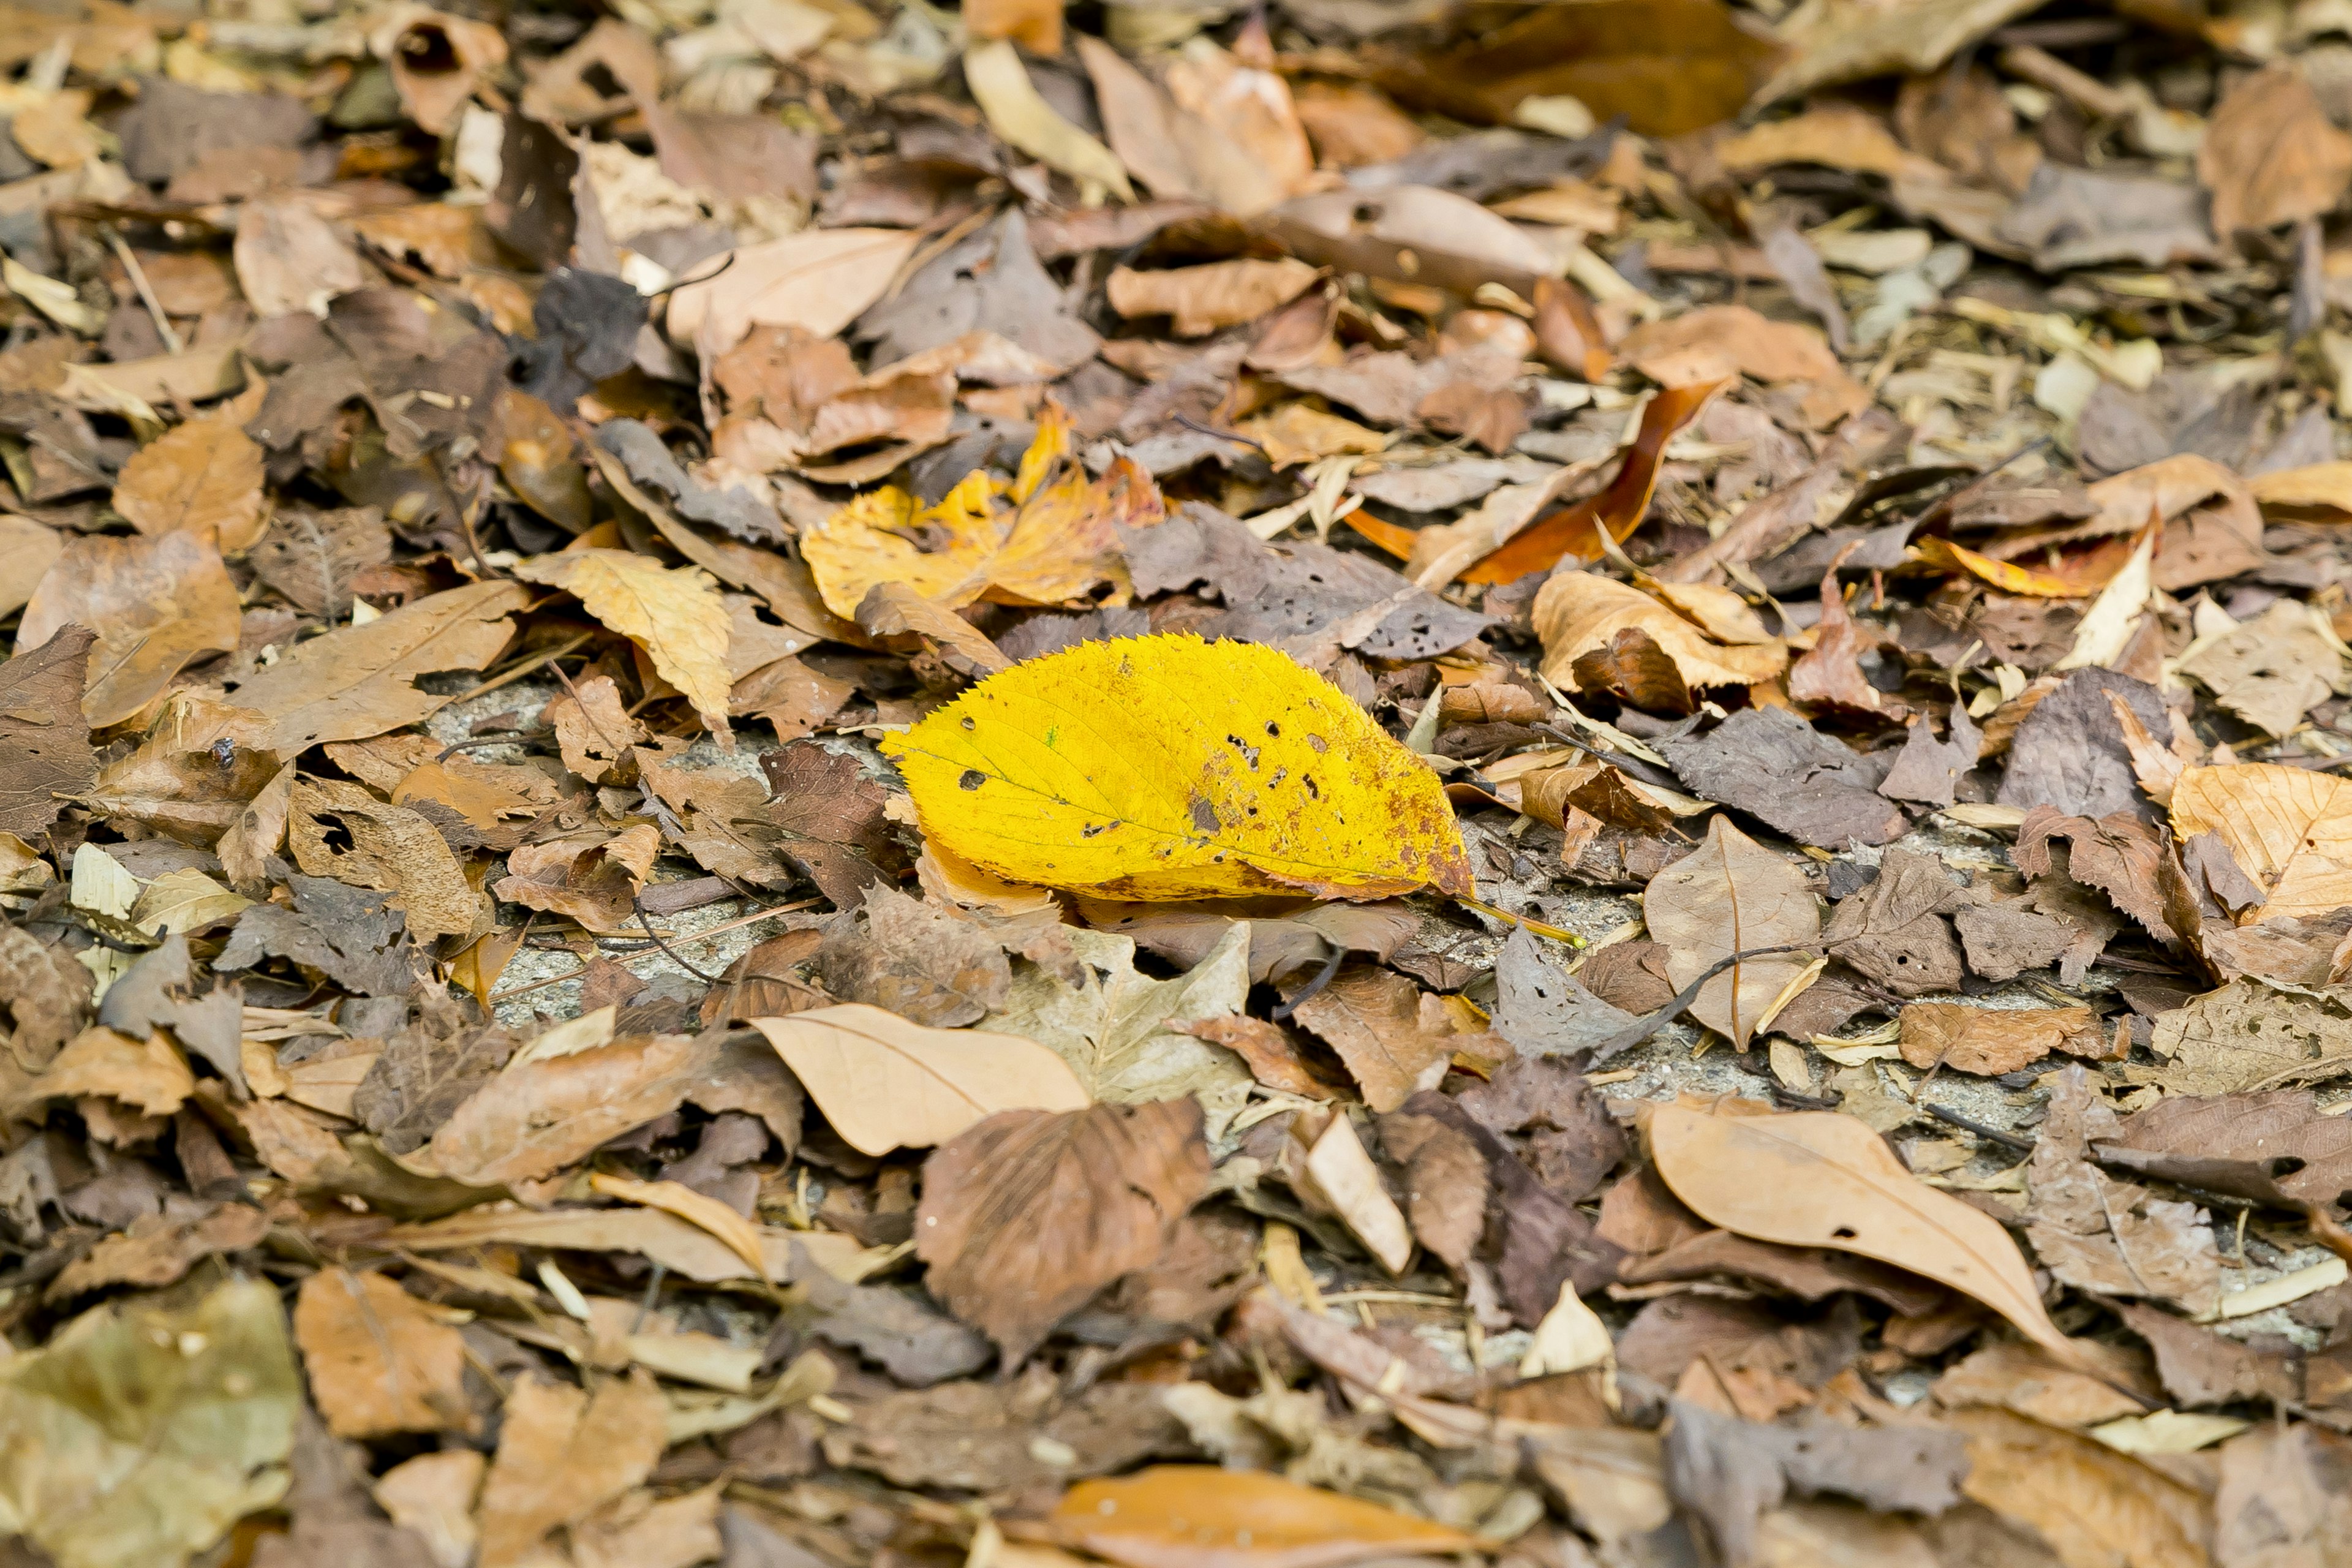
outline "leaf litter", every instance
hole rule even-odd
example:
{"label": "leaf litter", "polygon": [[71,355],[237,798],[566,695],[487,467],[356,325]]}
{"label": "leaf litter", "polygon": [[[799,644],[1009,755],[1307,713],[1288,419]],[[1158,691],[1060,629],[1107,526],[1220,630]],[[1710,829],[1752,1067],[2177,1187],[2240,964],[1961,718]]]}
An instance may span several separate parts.
{"label": "leaf litter", "polygon": [[434,1564],[1654,1563],[2266,1564],[2323,1560],[2345,1530],[2352,1056],[2352,463],[2343,458],[2352,59],[2325,6],[2084,15],[2024,0],[1601,0],[1507,15],[1282,0],[1255,7],[682,0],[613,12],[333,8],[237,20],[66,3],[11,14],[0,194],[0,1551],[66,1568],[257,1561]]}

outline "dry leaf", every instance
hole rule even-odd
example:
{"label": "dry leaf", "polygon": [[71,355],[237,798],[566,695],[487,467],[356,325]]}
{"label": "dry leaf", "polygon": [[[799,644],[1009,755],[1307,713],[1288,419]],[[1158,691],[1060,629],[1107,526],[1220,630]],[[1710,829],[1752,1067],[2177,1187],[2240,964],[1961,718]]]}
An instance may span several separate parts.
{"label": "dry leaf", "polygon": [[1027,1037],[1049,1047],[1072,1068],[1088,1095],[1123,1104],[1193,1094],[1222,1119],[1239,1108],[1250,1079],[1238,1060],[1191,1033],[1191,1025],[1241,1013],[1249,985],[1248,927],[1238,925],[1222,937],[1189,973],[1169,980],[1154,980],[1136,971],[1134,941],[1122,935],[1072,928],[1062,933],[1075,961],[1075,976],[1041,964],[1024,965],[1015,975],[1004,1009],[982,1020],[990,1027]]}
{"label": "dry leaf", "polygon": [[542,1558],[538,1551],[551,1531],[581,1521],[645,1479],[666,1447],[666,1403],[650,1377],[640,1370],[626,1380],[607,1381],[592,1393],[528,1378],[519,1381],[507,1399],[498,1447],[481,1492],[479,1568],[517,1568]]}
{"label": "dry leaf", "polygon": [[1755,1239],[1853,1252],[1923,1275],[1981,1301],[2069,1366],[2084,1367],[2085,1354],[2049,1320],[2026,1262],[2000,1223],[1966,1204],[1923,1185],[1902,1166],[1882,1138],[1858,1119],[1831,1111],[1758,1116],[1716,1116],[1677,1106],[1661,1106],[1650,1123],[1651,1146],[1659,1173],[1676,1195],[1708,1222]]}
{"label": "dry leaf", "polygon": [[1270,1475],[1202,1466],[1154,1466],[1127,1478],[1084,1481],[1064,1495],[1051,1518],[1069,1541],[1092,1553],[1137,1568],[1318,1568],[1378,1558],[1433,1555],[1470,1551],[1475,1542],[1459,1531],[1371,1503]]}
{"label": "dry leaf", "polygon": [[1082,188],[1091,185],[1128,202],[1135,198],[1125,167],[1109,149],[1063,117],[1045,100],[1030,79],[1013,42],[998,38],[967,47],[962,61],[965,82],[995,132],[1009,144],[1079,182]]}
{"label": "dry leaf", "polygon": [[1296,1007],[1295,1019],[1330,1045],[1351,1072],[1368,1105],[1376,1112],[1393,1111],[1418,1090],[1433,1088],[1455,1049],[1454,1023],[1443,1002],[1403,976],[1378,967],[1365,967],[1339,975]]}
{"label": "dry leaf", "polygon": [[236,277],[256,316],[264,318],[297,312],[324,317],[332,300],[365,286],[368,278],[356,250],[303,195],[288,195],[244,202],[237,218],[234,251]]}
{"label": "dry leaf", "polygon": [[2091,1059],[2103,1059],[2113,1053],[2095,1015],[2087,1008],[1991,1009],[1952,1004],[1919,1002],[1902,1010],[1900,1047],[1905,1061],[1922,1068],[1941,1065],[1955,1071],[1989,1076],[2005,1074],[2042,1059],[2054,1050]]}
{"label": "dry leaf", "polygon": [[2352,784],[2319,771],[2273,764],[2242,764],[2231,767],[2185,768],[2173,786],[2172,826],[2184,842],[2208,831],[2218,835],[2237,864],[2264,892],[2264,901],[2245,917],[2248,921],[2318,918],[2352,902]]}
{"label": "dry leaf", "polygon": [[258,541],[264,527],[263,451],[241,428],[222,419],[202,419],[181,424],[142,448],[121,468],[112,497],[113,505],[142,535],[184,531],[210,537],[224,552],[247,550]]}
{"label": "dry leaf", "polygon": [[917,1253],[929,1268],[928,1288],[953,1311],[996,1340],[1007,1369],[1019,1365],[1063,1317],[1117,1279],[1156,1263],[1172,1229],[1207,1188],[1209,1160],[1199,1104],[1181,1099],[1131,1106],[1105,1104],[1073,1111],[1013,1110],[996,1113],[942,1146],[926,1161],[915,1234]]}
{"label": "dry leaf", "polygon": [[[1585,689],[1578,661],[1593,653],[1613,653],[1628,636],[1647,640],[1669,663],[1674,679],[1685,689],[1681,704],[1686,710],[1690,693],[1710,686],[1747,686],[1769,681],[1790,667],[1787,650],[1779,641],[1729,645],[1717,642],[1671,608],[1638,589],[1591,572],[1556,572],[1538,595],[1534,612],[1536,630],[1544,646],[1543,674],[1567,690]],[[1638,700],[1643,691],[1627,693]]]}
{"label": "dry leaf", "polygon": [[1166,899],[1292,889],[1361,900],[1430,887],[1460,895],[1472,886],[1451,808],[1433,774],[1332,688],[1271,647],[1173,636],[1086,644],[994,676],[886,745],[907,778],[928,834],[967,860],[1013,880],[1128,898]]}
{"label": "dry leaf", "polygon": [[819,338],[833,338],[884,294],[921,240],[911,229],[853,228],[811,229],[729,251],[723,269],[714,262],[695,268],[671,295],[664,324],[672,340],[693,348],[705,363],[713,363],[758,324],[797,327]]}
{"label": "dry leaf", "polygon": [[2262,230],[2327,212],[2352,188],[2352,138],[2331,123],[2310,83],[2293,63],[2282,61],[2239,79],[2215,107],[2197,153],[2198,178],[2212,194],[2212,227],[2226,239],[2246,229]]}
{"label": "dry leaf", "polygon": [[302,1283],[293,1315],[294,1331],[317,1404],[331,1432],[340,1437],[369,1437],[412,1431],[475,1431],[478,1425],[464,1390],[465,1346],[457,1331],[435,1318],[397,1283],[379,1274],[356,1275],[339,1268],[314,1273]]}
{"label": "dry leaf", "polygon": [[[1686,985],[1719,960],[1757,948],[1789,946],[1802,949],[1819,940],[1822,922],[1817,902],[1801,872],[1717,815],[1700,848],[1654,877],[1644,895],[1643,910],[1652,935],[1668,948],[1668,973],[1675,986]],[[1706,984],[1688,1011],[1744,1049],[1758,1022],[1808,966],[1810,953],[1801,951],[1744,961]]]}
{"label": "dry leaf", "polygon": [[19,635],[17,655],[0,665],[0,830],[22,837],[39,834],[66,807],[61,795],[90,786],[98,764],[81,703],[95,635],[85,626],[67,625],[37,644]]}
{"label": "dry leaf", "polygon": [[697,567],[664,568],[649,557],[619,550],[588,549],[534,558],[517,564],[516,574],[527,581],[543,583],[573,594],[591,616],[643,647],[662,677],[683,693],[713,732],[723,737],[730,733],[727,719],[730,681],[725,668],[731,620],[714,584]]}
{"label": "dry leaf", "polygon": [[494,884],[493,891],[502,900],[566,916],[590,931],[618,931],[630,920],[652,863],[660,851],[660,833],[650,824],[641,823],[614,837],[598,839],[569,838],[518,847],[508,857],[508,874]]}
{"label": "dry leaf", "polygon": [[879,1155],[899,1147],[929,1147],[948,1142],[990,1115],[1011,1110],[1075,1110],[1088,1104],[1087,1093],[1059,1056],[1031,1039],[978,1030],[926,1028],[872,1005],[845,1005],[751,1021],[778,1052],[844,1141],[866,1154]]}
{"label": "dry leaf", "polygon": [[103,728],[138,716],[158,699],[187,663],[200,655],[236,648],[241,627],[236,592],[214,541],[200,532],[175,531],[130,539],[81,535],[71,540],[34,592],[19,623],[16,646],[21,650],[39,647],[68,625],[89,626],[100,633],[89,659],[89,683],[80,703],[91,728]]}
{"label": "dry leaf", "polygon": [[421,598],[366,624],[344,626],[299,644],[235,689],[234,700],[269,721],[269,732],[260,748],[289,759],[315,743],[371,738],[425,719],[450,700],[415,688],[415,676],[446,670],[479,670],[496,658],[512,637],[511,616],[530,601],[528,591],[510,582],[491,579]]}
{"label": "dry leaf", "polygon": [[290,788],[288,837],[297,864],[305,872],[395,895],[391,904],[404,912],[410,931],[425,941],[468,932],[483,914],[481,900],[439,829],[418,812],[378,801],[362,787],[341,780],[297,780]]}
{"label": "dry leaf", "polygon": [[1115,269],[1106,285],[1111,307],[1128,318],[1167,315],[1179,336],[1198,336],[1257,319],[1297,297],[1319,276],[1318,270],[1295,259],[1269,261],[1243,259],[1165,270],[1141,271],[1127,267]]}

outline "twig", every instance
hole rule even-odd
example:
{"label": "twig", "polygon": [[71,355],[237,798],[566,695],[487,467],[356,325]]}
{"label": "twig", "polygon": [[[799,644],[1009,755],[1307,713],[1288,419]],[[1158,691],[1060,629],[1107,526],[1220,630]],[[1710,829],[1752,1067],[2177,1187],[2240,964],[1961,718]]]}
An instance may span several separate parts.
{"label": "twig", "polygon": [[673,951],[654,927],[639,898],[633,894],[633,910],[641,927],[665,955],[690,974],[709,984],[718,984],[720,977],[703,972]]}
{"label": "twig", "polygon": [[1985,1140],[2000,1145],[2015,1152],[2030,1154],[2035,1147],[2034,1141],[1981,1122],[1938,1104],[1922,1102],[1919,1107],[1939,1120]]}
{"label": "twig", "polygon": [[1643,1042],[1695,1002],[1702,989],[1714,978],[1745,960],[1773,954],[1811,950],[1801,944],[1773,946],[1740,951],[1720,959],[1692,980],[1666,1005],[1639,1018],[1590,1048],[1588,1066],[1598,1066],[1612,1057]]}
{"label": "twig", "polygon": [[1296,994],[1272,1009],[1271,1016],[1276,1023],[1288,1019],[1299,1006],[1311,999],[1327,986],[1336,973],[1348,951],[1344,946],[1334,942],[1333,950],[1317,974]]}
{"label": "twig", "polygon": [[568,655],[598,635],[593,630],[583,633],[552,652],[518,664],[500,675],[486,681],[452,699],[451,702],[462,702],[492,691],[534,672],[541,667]]}
{"label": "twig", "polygon": [[1174,421],[1183,427],[1213,437],[1247,446],[1270,458],[1263,443],[1234,431],[1218,429],[1181,412],[1173,414]]}
{"label": "twig", "polygon": [[[814,897],[793,902],[772,906],[680,939],[677,945],[689,946],[772,916],[804,910],[824,901],[822,897]],[[579,978],[588,967],[583,963],[581,968],[530,983],[508,991],[495,994],[488,999],[491,1005],[544,988]],[[647,955],[646,951],[628,954],[617,962]]]}
{"label": "twig", "polygon": [[107,237],[154,323],[168,353],[175,356],[184,352],[184,342],[170,323],[141,265],[118,231],[110,226],[107,230]]}
{"label": "twig", "polygon": [[504,735],[481,736],[453,742],[437,754],[435,760],[441,763],[459,752],[475,749],[508,745],[520,746],[529,740],[542,738],[552,733],[551,728],[536,727],[530,730],[513,731]]}

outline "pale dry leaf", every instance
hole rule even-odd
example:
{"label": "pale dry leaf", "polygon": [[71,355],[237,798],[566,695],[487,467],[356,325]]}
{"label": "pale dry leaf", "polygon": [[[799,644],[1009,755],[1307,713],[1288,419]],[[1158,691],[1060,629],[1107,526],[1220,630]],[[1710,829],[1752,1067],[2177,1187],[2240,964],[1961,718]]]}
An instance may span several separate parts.
{"label": "pale dry leaf", "polygon": [[1666,656],[1685,689],[1750,685],[1770,680],[1788,668],[1788,651],[1777,639],[1732,643],[1717,641],[1666,605],[1634,587],[1590,572],[1555,573],[1538,595],[1534,611],[1536,630],[1544,646],[1543,674],[1564,689],[1582,689],[1576,661],[1584,655],[1607,648],[1628,631],[1643,634]]}
{"label": "pale dry leaf", "polygon": [[866,1154],[880,1155],[898,1147],[929,1147],[949,1142],[990,1115],[1008,1110],[1072,1110],[1090,1102],[1085,1088],[1060,1057],[1032,1039],[982,1030],[927,1028],[871,1005],[843,1005],[751,1022],[772,1045],[843,1140]]}
{"label": "pale dry leaf", "polygon": [[2171,807],[2172,826],[2184,841],[2208,832],[2217,834],[2237,864],[2265,894],[2264,901],[2247,917],[2254,921],[2319,918],[2352,902],[2352,783],[2315,770],[2264,763],[2183,769],[2174,785]]}
{"label": "pale dry leaf", "polygon": [[1668,947],[1668,974],[1676,986],[1686,985],[1719,960],[1759,948],[1792,947],[1800,951],[1744,960],[1706,984],[1688,1011],[1743,1048],[1760,1020],[1807,967],[1811,955],[1801,950],[1819,939],[1822,927],[1818,903],[1801,871],[1717,815],[1700,848],[1657,874],[1645,889],[1643,910],[1653,938]]}
{"label": "pale dry leaf", "polygon": [[1135,198],[1125,166],[1109,148],[1063,117],[1037,92],[1011,40],[996,39],[968,46],[962,60],[966,84],[997,135],[1011,145],[1086,185],[1090,184],[1129,202]]}
{"label": "pale dry leaf", "polygon": [[201,655],[236,648],[242,626],[236,588],[214,541],[203,533],[182,531],[127,539],[81,535],[69,541],[27,602],[16,633],[19,650],[37,648],[69,624],[96,629],[82,707],[91,728],[102,728],[136,717],[162,696],[184,666]]}
{"label": "pale dry leaf", "polygon": [[263,449],[234,423],[209,417],[181,424],[142,448],[121,468],[111,503],[143,535],[184,531],[210,536],[223,552],[246,551],[257,542],[265,525]]}
{"label": "pale dry leaf", "polygon": [[298,1294],[292,1322],[316,1402],[330,1431],[339,1437],[373,1437],[403,1432],[475,1431],[479,1424],[464,1392],[465,1348],[457,1330],[436,1319],[399,1284],[380,1274],[359,1275],[331,1268],[310,1276]]}
{"label": "pale dry leaf", "polygon": [[1129,267],[1115,269],[1105,286],[1111,307],[1128,318],[1167,315],[1179,336],[1196,336],[1254,321],[1294,299],[1318,277],[1318,269],[1287,258],[1275,261],[1242,259],[1164,270],[1141,271]]}
{"label": "pale dry leaf", "polygon": [[593,1393],[529,1378],[518,1382],[507,1400],[497,1452],[482,1488],[479,1516],[479,1568],[518,1568],[537,1560],[544,1539],[557,1528],[576,1523],[646,1479],[665,1448],[667,1404],[652,1379],[640,1370],[625,1380],[606,1380]]}

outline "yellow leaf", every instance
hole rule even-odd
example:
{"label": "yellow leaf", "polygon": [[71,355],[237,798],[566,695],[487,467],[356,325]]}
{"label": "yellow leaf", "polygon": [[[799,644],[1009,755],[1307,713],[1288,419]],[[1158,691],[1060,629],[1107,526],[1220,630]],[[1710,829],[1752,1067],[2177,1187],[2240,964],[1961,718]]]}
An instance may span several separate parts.
{"label": "yellow leaf", "polygon": [[1385,449],[1389,437],[1347,419],[1294,402],[1236,426],[1237,432],[1258,444],[1270,463],[1279,468],[1315,461],[1340,454],[1372,454]]}
{"label": "yellow leaf", "polygon": [[[867,591],[879,582],[901,582],[927,599],[952,609],[975,601],[985,584],[984,569],[1004,538],[993,505],[999,482],[983,470],[974,469],[934,506],[924,508],[912,494],[889,485],[858,496],[802,537],[802,553],[814,576],[826,609],[852,621]],[[922,535],[945,536],[940,547],[927,552],[915,542]]]}
{"label": "yellow leaf", "polygon": [[1921,1184],[1900,1164],[1883,1139],[1859,1119],[1838,1112],[1717,1116],[1675,1105],[1662,1105],[1654,1113],[1648,1132],[1658,1173],[1675,1194],[1707,1222],[1740,1235],[1789,1246],[1829,1247],[1853,1253],[1920,1274],[1969,1296],[2004,1316],[2023,1334],[2067,1364],[2086,1370],[2086,1353],[2053,1324],[2042,1307],[2032,1270],[2001,1224],[1975,1208]]}
{"label": "yellow leaf", "polygon": [[2206,830],[2217,833],[2241,868],[2270,896],[2249,918],[2261,921],[2323,916],[2352,902],[2352,782],[2307,769],[2271,764],[2248,763],[2232,766],[2187,768],[2173,784],[2171,812],[2174,829],[2184,841]]}
{"label": "yellow leaf", "polygon": [[992,1114],[1007,1110],[1071,1110],[1092,1102],[1070,1067],[1055,1051],[1029,1038],[982,1030],[929,1028],[870,1005],[843,1005],[751,1021],[769,1040],[845,1142],[868,1155],[945,1143]]}
{"label": "yellow leaf", "polygon": [[1031,81],[1011,40],[999,39],[969,47],[962,59],[966,83],[996,133],[1013,147],[1084,184],[1094,184],[1129,203],[1135,199],[1124,164],[1108,147],[1055,111]]}
{"label": "yellow leaf", "polygon": [[2053,598],[2083,597],[2085,588],[2057,577],[1990,558],[1941,538],[1930,536],[1916,546],[1916,555],[1924,563],[1942,570],[1964,572],[2004,592],[2017,595]]}
{"label": "yellow leaf", "polygon": [[658,673],[684,694],[714,733],[726,735],[730,688],[725,660],[732,624],[725,605],[711,579],[698,567],[665,568],[650,558],[625,551],[592,548],[535,558],[518,564],[515,574],[524,580],[560,587],[578,597],[590,615],[610,629],[629,637],[646,651]]}
{"label": "yellow leaf", "polygon": [[1332,686],[1272,647],[1177,635],[1091,643],[1019,665],[982,683],[884,746],[907,779],[927,835],[967,860],[1011,880],[1134,899],[1160,900],[1299,889],[1327,897],[1376,900],[1428,886],[1459,897],[1475,891],[1458,829],[1437,777]]}

